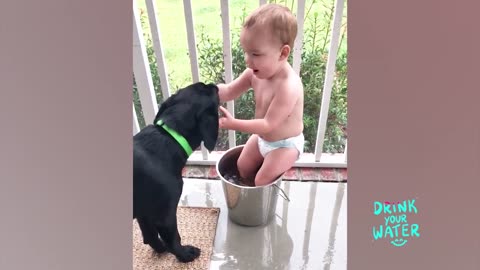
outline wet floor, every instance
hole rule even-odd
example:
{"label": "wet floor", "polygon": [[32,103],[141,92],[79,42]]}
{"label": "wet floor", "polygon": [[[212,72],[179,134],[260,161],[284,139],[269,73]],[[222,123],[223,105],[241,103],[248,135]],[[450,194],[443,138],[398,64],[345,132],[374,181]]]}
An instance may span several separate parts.
{"label": "wet floor", "polygon": [[289,198],[289,202],[281,197],[278,197],[275,219],[266,226],[256,227],[246,227],[235,224],[228,219],[228,212],[220,180],[186,179],[180,205],[185,206],[198,206],[217,207],[221,208],[210,269],[233,270],[254,270],[258,269],[301,270],[347,270],[347,183],[325,183],[285,181],[280,185]]}

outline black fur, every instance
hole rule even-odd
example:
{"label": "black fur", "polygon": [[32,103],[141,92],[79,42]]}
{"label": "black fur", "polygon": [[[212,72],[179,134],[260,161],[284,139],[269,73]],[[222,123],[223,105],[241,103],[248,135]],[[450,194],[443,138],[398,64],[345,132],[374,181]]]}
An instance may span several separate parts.
{"label": "black fur", "polygon": [[137,220],[143,236],[143,243],[150,245],[157,253],[168,251],[175,255],[179,261],[184,262],[192,261],[200,255],[200,251],[197,247],[181,245],[181,238],[178,231],[176,213],[178,204],[183,188],[182,170],[188,158],[182,147],[161,127],[155,124],[160,118],[169,127],[185,137],[193,150],[199,147],[202,141],[207,149],[212,151],[216,143],[218,135],[218,108],[219,104],[218,89],[214,84],[195,83],[179,91],[162,103],[156,116],[153,124],[147,126],[133,137],[133,218]]}

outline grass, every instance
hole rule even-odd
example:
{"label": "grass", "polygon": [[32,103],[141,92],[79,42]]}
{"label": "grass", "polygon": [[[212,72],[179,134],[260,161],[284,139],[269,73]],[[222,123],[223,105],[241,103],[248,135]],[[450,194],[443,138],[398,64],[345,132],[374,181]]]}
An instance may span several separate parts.
{"label": "grass", "polygon": [[[184,12],[182,0],[156,0],[157,17],[161,36],[161,40],[165,55],[170,87],[173,91],[184,86],[192,81],[190,61],[188,54],[188,45]],[[203,31],[214,39],[222,40],[222,29],[220,0],[203,0],[201,1],[192,1],[192,8],[196,38],[198,44],[198,32]],[[249,13],[257,7],[259,2],[258,0],[229,0],[230,22],[230,27],[232,31],[237,31],[241,25],[241,19],[245,13]],[[314,1],[310,13],[314,12],[323,13],[333,4],[333,0],[321,0],[319,1]],[[288,0],[283,1],[279,0],[275,2],[291,7],[293,2],[293,12],[296,13],[296,1]],[[146,12],[145,0],[135,0],[138,4],[139,9]],[[306,0],[306,9],[308,9],[313,0]],[[148,24],[145,32],[149,33]],[[343,43],[342,49],[346,46],[346,42]],[[308,27],[307,21],[304,27]]]}

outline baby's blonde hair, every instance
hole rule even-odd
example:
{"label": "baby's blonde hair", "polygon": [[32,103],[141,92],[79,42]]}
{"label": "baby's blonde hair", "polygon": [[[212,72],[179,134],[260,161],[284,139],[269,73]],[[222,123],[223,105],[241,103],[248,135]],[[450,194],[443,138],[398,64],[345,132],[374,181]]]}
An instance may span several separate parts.
{"label": "baby's blonde hair", "polygon": [[272,34],[276,37],[281,41],[283,45],[289,45],[292,50],[294,42],[297,34],[297,21],[295,17],[291,12],[290,9],[284,6],[271,3],[273,4],[265,4],[261,6],[252,12],[246,19],[243,25],[243,28],[247,29],[255,25],[259,25],[268,27]]}

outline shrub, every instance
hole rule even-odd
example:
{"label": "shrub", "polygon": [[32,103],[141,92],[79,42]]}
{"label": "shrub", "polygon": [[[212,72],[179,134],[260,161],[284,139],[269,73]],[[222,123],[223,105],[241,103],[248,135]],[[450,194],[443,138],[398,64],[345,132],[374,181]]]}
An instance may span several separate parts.
{"label": "shrub", "polygon": [[[317,12],[311,13],[311,5],[306,14],[305,31],[300,74],[304,87],[304,119],[305,152],[313,152],[315,147],[318,124],[327,58],[331,24],[334,10],[333,11],[333,0],[328,7],[328,11],[322,17]],[[343,152],[345,147],[347,118],[347,55],[346,51],[340,51],[337,56],[335,77],[333,84],[323,148],[323,152],[332,153]],[[225,82],[223,56],[223,44],[221,40],[212,38],[201,29],[197,46],[201,81],[218,83]],[[254,115],[254,92],[250,90],[234,101],[235,107],[235,117],[242,119],[252,119]],[[232,29],[232,48],[233,78],[238,77],[246,67],[243,54],[239,41],[240,28]],[[148,32],[144,32],[149,62],[157,101],[163,100],[152,41]],[[143,115],[136,85],[133,77],[133,97],[139,123],[141,128],[145,126]],[[215,150],[226,150],[228,146],[228,131],[220,130],[219,139]],[[250,135],[236,131],[236,144],[244,144]],[[145,14],[141,15],[142,24],[146,25]],[[341,37],[341,44],[345,39],[345,27]],[[246,13],[244,9],[241,20],[245,19]],[[292,64],[292,55],[288,60]],[[287,4],[285,0],[281,3]],[[290,6],[294,6],[293,1]]]}

